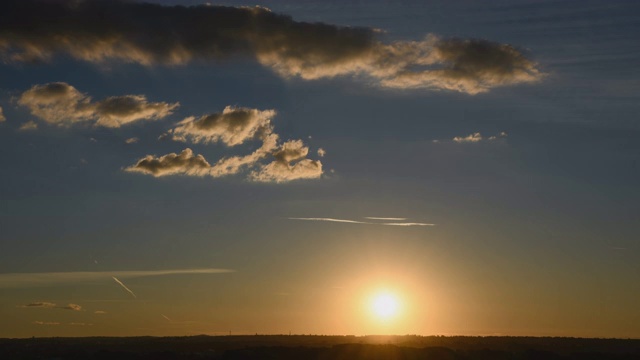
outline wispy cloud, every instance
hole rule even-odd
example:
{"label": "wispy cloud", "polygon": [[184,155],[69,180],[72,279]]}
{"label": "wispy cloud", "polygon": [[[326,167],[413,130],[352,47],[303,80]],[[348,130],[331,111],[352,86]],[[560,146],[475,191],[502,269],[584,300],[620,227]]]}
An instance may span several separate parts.
{"label": "wispy cloud", "polygon": [[60,323],[58,322],[50,322],[38,321],[34,321],[33,324],[40,325],[60,325]]}
{"label": "wispy cloud", "polygon": [[18,129],[20,131],[28,131],[37,130],[38,128],[38,124],[35,122],[31,120],[22,124]]}
{"label": "wispy cloud", "polygon": [[26,308],[55,308],[57,305],[55,303],[47,302],[34,302],[23,305],[19,306],[21,307]]}
{"label": "wispy cloud", "polygon": [[83,307],[77,304],[70,303],[67,305],[60,305],[60,306],[54,303],[48,302],[33,302],[23,305],[22,305],[18,307],[25,308],[37,308],[56,309],[60,309],[76,311],[83,311]]}
{"label": "wispy cloud", "polygon": [[105,311],[100,310],[96,310],[95,312],[94,310],[94,314],[98,314],[100,315],[107,314],[107,312]]}
{"label": "wispy cloud", "polygon": [[371,28],[349,27],[320,23],[297,22],[288,16],[274,13],[263,7],[240,7],[204,6],[177,7],[127,1],[25,0],[3,0],[0,4],[0,56],[5,62],[21,62],[46,61],[57,55],[65,55],[88,62],[103,63],[112,60],[150,65],[159,64],[175,65],[198,61],[214,64],[219,60],[240,57],[253,59],[285,78],[298,77],[307,80],[345,76],[367,79],[382,87],[405,89],[412,88],[444,89],[475,94],[500,86],[539,81],[543,76],[536,63],[514,46],[476,39],[442,38],[436,35],[426,35],[423,40],[385,42],[379,39],[379,32]]}
{"label": "wispy cloud", "polygon": [[133,138],[129,138],[125,140],[125,143],[128,144],[134,144],[138,142],[139,140],[139,138],[135,137],[131,137]]}
{"label": "wispy cloud", "polygon": [[509,135],[506,132],[502,132],[496,135],[491,136],[487,137],[483,137],[480,132],[476,132],[463,137],[454,137],[452,140],[457,143],[477,143],[483,141],[493,141],[501,138],[505,138]]}
{"label": "wispy cloud", "polygon": [[116,277],[112,276],[112,279],[123,288],[130,294],[135,298],[137,298],[136,294],[123,283],[118,279]]}
{"label": "wispy cloud", "polygon": [[[376,225],[389,226],[403,226],[407,227],[414,226],[435,226],[435,224],[424,223],[414,222],[368,222],[353,220],[344,219],[328,218],[307,218],[291,217],[287,219],[293,220],[310,221],[332,222],[354,224]],[[368,219],[399,220],[405,220],[400,218],[376,218],[368,217]]]}
{"label": "wispy cloud", "polygon": [[113,276],[121,279],[153,276],[176,275],[205,274],[217,274],[234,272],[234,270],[228,269],[205,268],[203,269],[156,270],[148,271],[119,271],[97,272],[60,272],[38,273],[14,273],[0,274],[0,288],[13,288],[43,286],[50,286],[64,284],[80,283],[111,280]]}
{"label": "wispy cloud", "polygon": [[144,95],[132,95],[114,96],[95,102],[86,94],[82,93],[72,86],[63,82],[57,82],[40,85],[36,85],[23,93],[18,100],[18,104],[27,107],[33,115],[50,124],[65,126],[82,123],[111,128],[117,128],[141,120],[154,120],[163,118],[169,115],[178,107],[179,103],[170,104],[163,102],[148,102]]}

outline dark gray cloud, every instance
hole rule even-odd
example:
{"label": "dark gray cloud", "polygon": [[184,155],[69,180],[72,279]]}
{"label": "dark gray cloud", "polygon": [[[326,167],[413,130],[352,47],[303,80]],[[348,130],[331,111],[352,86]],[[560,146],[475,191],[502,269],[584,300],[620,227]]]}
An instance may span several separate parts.
{"label": "dark gray cloud", "polygon": [[299,77],[308,80],[338,76],[355,76],[367,78],[382,87],[446,89],[474,94],[487,91],[496,86],[538,81],[542,76],[535,63],[513,46],[478,39],[444,39],[432,34],[419,41],[381,42],[373,29],[338,26],[320,23],[297,22],[288,16],[274,13],[262,7],[229,7],[205,5],[184,7],[122,1],[44,0],[5,0],[0,3],[0,56],[7,62],[46,61],[57,55],[68,55],[80,60],[99,63],[111,60],[140,63],[144,65],[161,64],[175,65],[196,61],[213,61],[239,56],[252,58],[284,77]]}
{"label": "dark gray cloud", "polygon": [[152,103],[147,101],[146,97],[142,95],[129,95],[109,97],[101,101],[95,102],[87,95],[78,91],[75,87],[63,82],[56,82],[40,85],[36,85],[23,93],[18,100],[18,104],[27,107],[33,115],[48,123],[63,126],[68,126],[79,123],[90,123],[96,126],[115,128],[134,122],[142,120],[154,120],[163,118],[169,115],[178,107],[179,103],[170,104],[163,102]]}

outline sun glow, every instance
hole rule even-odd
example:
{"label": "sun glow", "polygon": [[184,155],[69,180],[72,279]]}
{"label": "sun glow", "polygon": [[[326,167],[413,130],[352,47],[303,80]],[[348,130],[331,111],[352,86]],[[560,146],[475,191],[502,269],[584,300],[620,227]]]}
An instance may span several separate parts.
{"label": "sun glow", "polygon": [[371,299],[370,304],[370,308],[373,315],[379,319],[384,320],[389,320],[395,318],[399,314],[400,308],[400,302],[395,294],[387,291],[383,291],[375,294]]}

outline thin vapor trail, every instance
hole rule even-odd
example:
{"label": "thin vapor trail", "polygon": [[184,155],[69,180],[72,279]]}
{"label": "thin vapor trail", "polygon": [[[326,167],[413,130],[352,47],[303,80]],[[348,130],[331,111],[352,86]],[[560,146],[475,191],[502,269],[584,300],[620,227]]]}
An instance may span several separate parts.
{"label": "thin vapor trail", "polygon": [[134,292],[127,287],[127,286],[114,276],[112,276],[113,280],[117,283],[133,296],[134,298],[138,298],[137,297]]}
{"label": "thin vapor trail", "polygon": [[170,318],[163,314],[160,314],[161,316],[167,320],[167,321],[172,322],[172,320]]}
{"label": "thin vapor trail", "polygon": [[375,220],[380,220],[397,221],[402,221],[407,220],[407,218],[403,218],[385,217],[365,217],[366,219]]}
{"label": "thin vapor trail", "polygon": [[367,222],[366,222],[351,220],[340,219],[330,218],[299,218],[293,217],[288,219],[293,220],[314,221],[318,221],[337,222],[344,223],[363,224],[371,224]]}
{"label": "thin vapor trail", "polygon": [[[391,223],[373,222],[368,222],[352,220],[331,218],[305,218],[291,217],[287,219],[293,220],[312,221],[318,221],[333,222],[355,224],[375,225],[392,226],[402,226],[406,227],[413,226],[434,226],[435,224],[424,223],[410,222],[395,222]],[[394,218],[378,218],[366,217],[369,219],[382,219],[391,220]],[[401,218],[397,218],[398,220]]]}

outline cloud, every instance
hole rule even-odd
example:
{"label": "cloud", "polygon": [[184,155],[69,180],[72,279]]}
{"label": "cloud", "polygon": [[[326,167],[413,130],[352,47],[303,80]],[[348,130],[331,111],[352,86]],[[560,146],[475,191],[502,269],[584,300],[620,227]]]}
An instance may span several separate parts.
{"label": "cloud", "polygon": [[33,324],[40,325],[60,325],[60,323],[58,322],[48,322],[38,321],[34,321]]}
{"label": "cloud", "polygon": [[100,310],[96,310],[95,312],[94,310],[94,314],[98,314],[100,315],[104,314],[108,314],[106,313],[108,312]]}
{"label": "cloud", "polygon": [[237,57],[252,58],[284,77],[297,77],[308,80],[340,76],[365,77],[380,86],[403,89],[410,88],[446,89],[474,94],[487,91],[496,86],[535,82],[543,76],[535,63],[514,46],[477,39],[444,39],[432,34],[419,41],[400,41],[385,43],[379,39],[376,29],[294,21],[291,17],[274,13],[264,7],[172,6],[124,1],[42,0],[5,0],[0,3],[0,54],[7,62],[47,61],[57,55],[65,55],[88,62],[103,63],[112,60],[150,65],[156,64],[175,65],[196,61],[211,62]]}
{"label": "cloud", "polygon": [[180,175],[201,176],[208,175],[211,166],[202,155],[195,155],[191,149],[187,148],[179,154],[171,153],[160,157],[156,157],[152,155],[148,155],[139,161],[134,165],[123,169],[128,172],[136,172],[150,175],[157,177],[172,175]]}
{"label": "cloud", "polygon": [[170,104],[165,102],[149,103],[144,95],[135,95],[113,96],[97,102],[92,102],[91,97],[79,91],[74,87],[64,82],[57,82],[40,85],[36,85],[23,93],[18,100],[19,104],[28,108],[32,114],[50,124],[61,126],[68,126],[80,123],[90,123],[96,126],[115,128],[141,120],[154,120],[163,118],[169,115],[178,107],[179,103]]}
{"label": "cloud", "polygon": [[318,156],[320,157],[324,157],[326,155],[326,151],[322,148],[319,148],[317,151]]}
{"label": "cloud", "polygon": [[[161,156],[149,155],[137,161],[137,163],[124,169],[128,172],[136,172],[157,177],[172,175],[207,176],[216,178],[236,174],[245,169],[255,168],[249,174],[249,180],[263,182],[285,182],[300,179],[319,178],[322,174],[322,165],[320,161],[306,159],[308,149],[301,140],[290,140],[279,145],[279,135],[275,132],[271,121],[276,112],[272,110],[261,110],[226,106],[222,113],[215,113],[198,118],[190,117],[178,123],[176,127],[168,132],[163,138],[171,136],[172,140],[207,144],[221,142],[229,146],[237,146],[248,141],[259,140],[263,144],[249,155],[224,157],[212,165],[200,154],[196,154],[188,147],[179,154],[173,153]],[[276,159],[267,164],[261,163],[263,159],[270,156]]]}
{"label": "cloud", "polygon": [[29,121],[24,123],[17,129],[20,131],[28,131],[37,130],[38,128],[38,124],[33,121]]}
{"label": "cloud", "polygon": [[[483,141],[492,141],[507,137],[508,136],[506,132],[502,132],[497,135],[491,136],[487,138],[482,136],[480,132],[476,132],[468,135],[464,137],[454,137],[452,140],[457,143],[477,143]],[[442,142],[439,140],[434,140],[434,142]]]}
{"label": "cloud", "polygon": [[28,308],[55,308],[57,305],[55,303],[47,302],[34,302],[27,304],[26,304],[19,307]]}
{"label": "cloud", "polygon": [[173,140],[184,141],[188,140],[194,143],[208,143],[221,141],[229,146],[233,146],[241,144],[247,140],[254,138],[258,132],[265,132],[270,133],[270,122],[276,113],[274,110],[262,110],[243,108],[235,108],[228,105],[221,113],[216,113],[204,116],[197,119],[194,117],[189,117],[180,122],[177,127],[172,130]]}
{"label": "cloud", "polygon": [[133,138],[129,138],[125,140],[125,143],[128,144],[133,144],[138,142],[139,140],[139,138],[135,137],[131,137]]}
{"label": "cloud", "polygon": [[2,107],[0,107],[0,123],[6,121],[6,117],[4,115]]}
{"label": "cloud", "polygon": [[[424,223],[410,222],[395,222],[391,223],[387,222],[366,222],[353,220],[330,218],[307,218],[291,217],[290,220],[314,221],[333,222],[355,224],[375,225],[390,226],[403,226],[407,227],[414,226],[435,226],[435,224]],[[368,219],[374,219],[391,220],[395,219],[402,220],[399,218],[376,218],[368,217]]]}
{"label": "cloud", "polygon": [[160,270],[142,271],[120,271],[98,272],[60,272],[38,273],[14,273],[0,274],[0,288],[15,288],[45,286],[50,286],[62,284],[70,284],[83,283],[103,280],[106,281],[111,281],[112,277],[114,276],[120,279],[153,276],[203,274],[214,274],[235,272],[229,269],[203,268],[203,269]]}
{"label": "cloud", "polygon": [[27,304],[19,306],[19,307],[26,308],[37,308],[58,309],[62,309],[76,311],[81,311],[83,310],[81,306],[76,304],[71,303],[65,306],[58,306],[57,304],[49,302],[34,302]]}
{"label": "cloud", "polygon": [[83,311],[83,310],[81,306],[76,304],[71,304],[71,303],[65,306],[61,306],[57,308],[63,309],[75,311]]}
{"label": "cloud", "polygon": [[274,182],[278,183],[301,179],[309,179],[318,178],[323,174],[321,161],[306,159],[308,149],[301,140],[292,140],[284,143],[278,150],[273,153],[274,161],[268,164],[262,166],[259,170],[253,171],[250,175],[251,180],[262,182]]}
{"label": "cloud", "polygon": [[118,284],[125,290],[135,298],[137,298],[136,294],[123,283],[117,278],[114,276],[112,276],[112,279]]}
{"label": "cloud", "polygon": [[71,322],[73,323],[69,323],[68,325],[75,326],[93,326],[93,324],[91,323],[85,323],[75,322]]}

